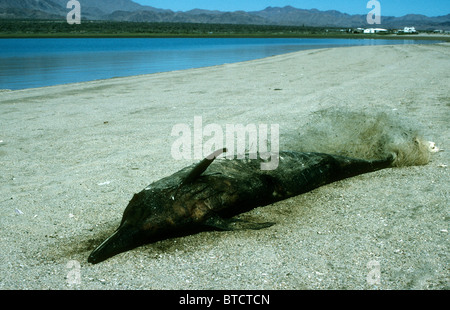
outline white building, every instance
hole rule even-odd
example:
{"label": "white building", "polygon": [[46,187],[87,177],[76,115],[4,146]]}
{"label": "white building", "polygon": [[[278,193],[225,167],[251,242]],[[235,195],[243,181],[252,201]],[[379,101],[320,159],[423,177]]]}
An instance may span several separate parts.
{"label": "white building", "polygon": [[403,33],[415,33],[417,32],[415,28],[416,27],[404,27]]}
{"label": "white building", "polygon": [[364,32],[366,34],[370,34],[383,33],[387,33],[388,31],[387,29],[379,28],[367,28],[369,29],[365,29]]}

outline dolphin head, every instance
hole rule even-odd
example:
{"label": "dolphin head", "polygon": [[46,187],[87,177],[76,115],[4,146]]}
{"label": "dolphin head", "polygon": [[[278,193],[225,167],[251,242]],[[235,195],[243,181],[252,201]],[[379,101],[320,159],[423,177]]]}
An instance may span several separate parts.
{"label": "dolphin head", "polygon": [[135,194],[124,211],[121,223],[115,232],[98,246],[88,257],[88,262],[95,264],[103,261],[119,253],[130,250],[147,242],[153,238],[156,239],[170,227],[170,223],[168,223],[165,209],[161,197],[164,193],[157,191],[149,191],[145,190],[137,194]]}
{"label": "dolphin head", "polygon": [[171,234],[179,228],[184,228],[189,227],[192,221],[199,218],[207,212],[207,207],[204,211],[199,208],[202,204],[199,204],[194,200],[183,197],[183,193],[188,192],[195,187],[194,182],[208,167],[217,156],[228,150],[224,148],[216,151],[194,166],[151,184],[142,191],[134,195],[130,201],[123,214],[122,220],[117,230],[94,250],[88,258],[88,262],[95,264],[105,260],[110,257],[120,253],[134,248],[147,242],[159,240]]}

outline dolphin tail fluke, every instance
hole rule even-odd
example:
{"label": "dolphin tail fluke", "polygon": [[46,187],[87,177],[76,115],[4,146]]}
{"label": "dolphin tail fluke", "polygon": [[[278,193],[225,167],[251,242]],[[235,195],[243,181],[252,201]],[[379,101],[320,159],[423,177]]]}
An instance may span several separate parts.
{"label": "dolphin tail fluke", "polygon": [[409,119],[395,114],[382,111],[378,112],[374,109],[367,110],[352,110],[341,106],[317,111],[308,118],[308,123],[301,129],[301,133],[283,138],[289,143],[285,147],[291,150],[301,152],[315,152],[338,155],[369,160],[374,159],[384,159],[389,153],[396,152],[396,157],[391,166],[397,167],[425,165],[430,161],[432,153],[437,151],[434,143],[431,143],[424,138],[419,125],[416,120]]}

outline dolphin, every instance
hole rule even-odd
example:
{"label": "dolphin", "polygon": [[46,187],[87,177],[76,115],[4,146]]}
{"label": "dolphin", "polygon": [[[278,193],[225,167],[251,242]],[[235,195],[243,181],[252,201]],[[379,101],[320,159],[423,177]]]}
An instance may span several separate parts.
{"label": "dolphin", "polygon": [[198,163],[187,167],[169,176],[154,182],[133,196],[125,210],[120,224],[116,231],[93,251],[88,258],[88,262],[95,264],[103,261],[117,254],[154,241],[165,239],[171,236],[212,229],[226,231],[244,229],[260,229],[272,226],[273,222],[254,223],[234,218],[238,214],[310,191],[323,185],[354,176],[391,167],[397,155],[393,153],[380,160],[366,160],[322,153],[305,153],[289,151],[278,152],[278,167],[273,170],[261,170],[261,164],[267,156],[248,156],[243,159],[216,158],[227,151],[225,148],[216,151]]}

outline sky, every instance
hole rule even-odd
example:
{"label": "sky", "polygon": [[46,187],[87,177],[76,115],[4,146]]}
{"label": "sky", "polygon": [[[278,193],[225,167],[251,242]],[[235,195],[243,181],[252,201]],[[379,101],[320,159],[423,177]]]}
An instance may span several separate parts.
{"label": "sky", "polygon": [[[274,0],[270,1],[266,0],[132,0],[140,4],[152,6],[157,8],[168,9],[175,11],[187,11],[196,8],[211,10],[230,11],[242,10],[245,11],[256,11],[261,10],[269,6],[276,7],[283,7],[289,5],[297,8],[306,9],[335,10],[350,14],[367,14],[372,10],[366,8],[367,4],[370,0]],[[438,16],[450,14],[450,0],[378,0],[381,6],[381,16],[403,16],[407,14],[421,14],[429,16]]]}

